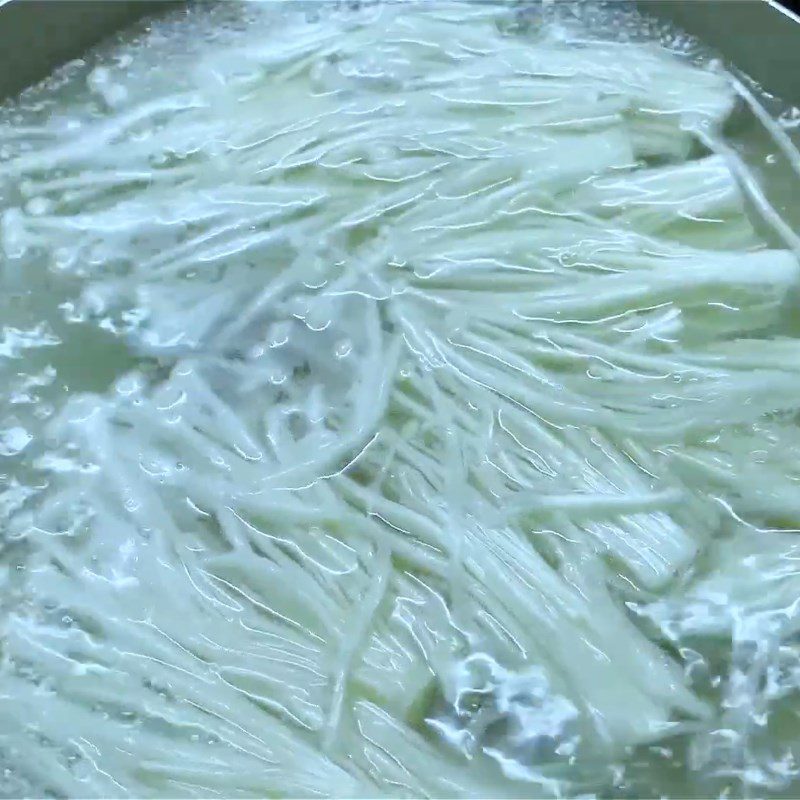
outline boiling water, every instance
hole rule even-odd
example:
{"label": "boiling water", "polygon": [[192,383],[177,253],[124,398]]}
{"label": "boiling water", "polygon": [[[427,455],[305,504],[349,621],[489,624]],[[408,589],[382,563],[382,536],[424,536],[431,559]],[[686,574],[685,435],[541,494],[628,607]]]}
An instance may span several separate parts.
{"label": "boiling water", "polygon": [[736,84],[695,41],[616,5],[439,3],[198,5],[139,27],[71,65],[0,110],[0,426],[2,550],[0,557],[0,792],[5,796],[794,796],[798,789],[798,470],[797,175],[791,109],[776,123],[756,117],[748,83]]}

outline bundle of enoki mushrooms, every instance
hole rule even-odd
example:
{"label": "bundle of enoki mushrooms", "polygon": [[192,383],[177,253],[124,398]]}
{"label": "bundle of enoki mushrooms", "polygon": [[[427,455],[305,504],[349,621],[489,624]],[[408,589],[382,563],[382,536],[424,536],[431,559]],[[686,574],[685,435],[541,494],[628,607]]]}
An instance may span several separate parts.
{"label": "bundle of enoki mushrooms", "polygon": [[0,754],[17,793],[73,797],[417,796],[456,797],[564,796],[632,785],[635,761],[678,740],[701,777],[785,787],[793,769],[777,737],[764,744],[776,701],[792,693],[799,678],[795,529],[800,521],[800,344],[779,327],[798,276],[798,241],[724,132],[730,114],[754,114],[768,127],[790,169],[800,162],[787,137],[744,86],[717,65],[693,62],[659,43],[590,38],[577,21],[513,13],[499,4],[437,2],[372,4],[362,8],[249,7],[228,31],[209,8],[154,24],[149,34],[76,69],[82,92],[72,104],[59,99],[57,81],[46,113],[0,128],[3,280],[18,282],[42,268],[76,290],[63,313],[120,337],[137,359],[105,392],[76,393],[47,425],[47,447],[32,466],[46,479],[11,509],[6,533],[20,559],[3,577]]}

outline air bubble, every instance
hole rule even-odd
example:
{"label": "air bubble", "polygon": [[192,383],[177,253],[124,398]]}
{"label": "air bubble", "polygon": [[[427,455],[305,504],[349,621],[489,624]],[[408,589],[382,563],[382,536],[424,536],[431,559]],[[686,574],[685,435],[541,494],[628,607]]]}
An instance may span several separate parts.
{"label": "air bubble", "polygon": [[353,350],[353,344],[351,340],[347,339],[338,342],[335,347],[335,356],[340,359],[346,358]]}

